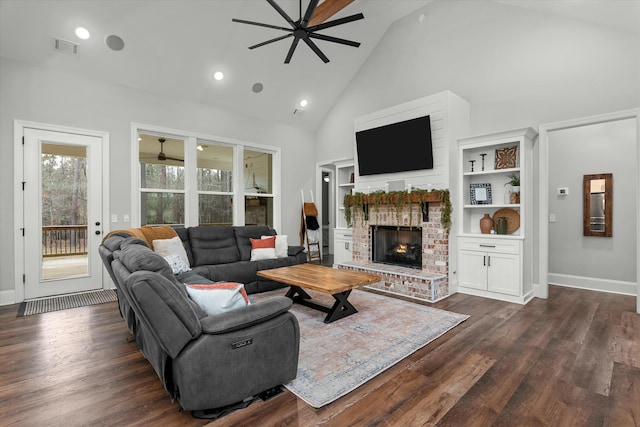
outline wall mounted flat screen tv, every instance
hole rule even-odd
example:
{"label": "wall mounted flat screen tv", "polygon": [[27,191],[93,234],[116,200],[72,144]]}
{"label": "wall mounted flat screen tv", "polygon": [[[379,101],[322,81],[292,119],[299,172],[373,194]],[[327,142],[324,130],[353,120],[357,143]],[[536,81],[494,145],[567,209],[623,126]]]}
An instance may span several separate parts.
{"label": "wall mounted flat screen tv", "polygon": [[411,171],[427,169],[433,169],[433,157],[430,121],[429,115],[409,120],[356,132],[356,150],[360,175],[370,175]]}

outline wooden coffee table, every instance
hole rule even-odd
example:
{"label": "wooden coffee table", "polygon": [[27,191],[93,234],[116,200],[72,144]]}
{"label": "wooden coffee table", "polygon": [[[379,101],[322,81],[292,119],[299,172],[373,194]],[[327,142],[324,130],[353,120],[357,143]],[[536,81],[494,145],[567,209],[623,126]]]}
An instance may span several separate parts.
{"label": "wooden coffee table", "polygon": [[[365,273],[344,270],[313,264],[306,263],[287,267],[258,271],[257,275],[276,281],[291,285],[286,295],[295,302],[327,313],[324,323],[329,323],[358,312],[356,308],[348,301],[348,297],[354,288],[377,282],[381,280],[378,276]],[[309,289],[332,295],[336,302],[330,308],[311,301],[311,296],[301,288]]]}

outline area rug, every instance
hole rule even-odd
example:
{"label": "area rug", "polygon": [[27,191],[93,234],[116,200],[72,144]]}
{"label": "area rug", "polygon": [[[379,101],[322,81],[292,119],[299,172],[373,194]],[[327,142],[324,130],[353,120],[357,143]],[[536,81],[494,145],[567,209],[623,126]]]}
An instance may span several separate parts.
{"label": "area rug", "polygon": [[21,303],[18,312],[17,317],[27,316],[32,315],[55,311],[92,305],[110,302],[117,301],[117,295],[114,289],[104,290],[72,294],[55,297],[44,298],[31,300]]}
{"label": "area rug", "polygon": [[[360,386],[464,321],[468,316],[433,308],[387,296],[354,290],[349,299],[359,312],[329,324],[323,322],[325,313],[295,303],[291,310],[299,321],[301,338],[298,373],[297,378],[284,386],[312,407],[319,408],[330,403]],[[308,290],[314,301],[330,307],[334,298]],[[251,295],[252,302],[277,295],[284,295],[283,290]]]}

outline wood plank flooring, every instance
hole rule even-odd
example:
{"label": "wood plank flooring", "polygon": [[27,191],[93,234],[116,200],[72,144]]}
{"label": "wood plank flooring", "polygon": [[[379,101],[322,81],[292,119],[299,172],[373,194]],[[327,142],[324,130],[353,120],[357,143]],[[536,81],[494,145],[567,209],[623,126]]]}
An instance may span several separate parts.
{"label": "wood plank flooring", "polygon": [[640,315],[636,314],[634,297],[551,286],[549,300],[535,299],[525,306],[458,294],[438,303],[428,305],[470,315],[467,321],[336,402],[319,409],[313,409],[287,391],[266,402],[260,401],[214,422],[194,418],[169,399],[151,366],[128,338],[128,332],[115,303],[110,303],[20,318],[16,318],[18,305],[0,307],[0,426],[116,426],[135,425],[190,426],[484,426],[640,426]]}

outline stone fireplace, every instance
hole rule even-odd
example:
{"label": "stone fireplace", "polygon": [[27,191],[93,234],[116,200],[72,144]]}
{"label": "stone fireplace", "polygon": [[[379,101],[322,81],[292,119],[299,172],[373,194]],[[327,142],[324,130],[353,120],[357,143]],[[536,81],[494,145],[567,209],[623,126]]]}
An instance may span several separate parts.
{"label": "stone fireplace", "polygon": [[[423,213],[418,203],[408,203],[400,210],[396,204],[381,204],[376,207],[370,205],[367,219],[362,209],[354,209],[352,214],[353,230],[352,261],[340,264],[337,267],[379,275],[382,281],[367,287],[386,292],[430,302],[434,302],[449,296],[448,273],[449,246],[448,239],[448,231],[441,226],[440,213],[441,204],[438,197],[437,201],[428,203],[427,211]],[[386,254],[395,247],[401,251],[409,251],[412,255]],[[373,238],[380,230],[384,230],[386,242],[381,244],[378,237]],[[396,261],[401,262],[389,262],[389,257]],[[407,262],[407,258],[411,258],[411,262]],[[420,259],[417,263],[413,258]],[[403,249],[400,245],[407,245]],[[381,257],[386,260],[380,262]],[[381,250],[381,245],[386,249]]]}

